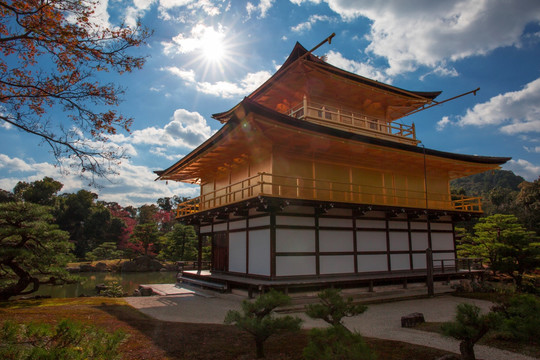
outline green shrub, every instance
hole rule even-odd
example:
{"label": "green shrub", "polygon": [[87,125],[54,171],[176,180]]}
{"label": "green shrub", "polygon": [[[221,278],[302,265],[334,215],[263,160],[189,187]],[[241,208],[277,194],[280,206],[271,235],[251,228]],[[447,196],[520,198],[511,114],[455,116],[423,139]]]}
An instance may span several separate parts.
{"label": "green shrub", "polygon": [[116,298],[125,296],[124,295],[124,291],[121,285],[116,281],[110,281],[106,283],[106,289],[101,291],[100,294],[101,296]]}
{"label": "green shrub", "polygon": [[376,359],[376,356],[365,342],[360,334],[348,331],[344,326],[332,326],[324,329],[319,329],[315,328],[309,331],[309,342],[302,352],[306,360],[369,360]]}
{"label": "green shrub", "polygon": [[264,358],[264,342],[272,335],[282,331],[298,331],[302,320],[296,317],[286,316],[274,317],[273,312],[278,307],[290,304],[290,297],[272,289],[268,292],[260,296],[256,301],[252,302],[244,300],[242,304],[242,312],[230,310],[226,315],[224,322],[227,324],[234,324],[241,329],[253,335],[256,344],[257,358]]}
{"label": "green shrub", "polygon": [[86,253],[85,256],[88,260],[94,261],[99,260],[107,260],[120,259],[124,257],[124,253],[122,250],[118,250],[116,243],[112,242],[104,242],[97,247],[91,251]]}
{"label": "green shrub", "polygon": [[341,291],[339,289],[329,288],[320,292],[318,295],[320,303],[316,304],[311,304],[306,306],[306,314],[312,318],[317,319],[321,319],[333,326],[343,326],[342,321],[343,317],[349,317],[361,314],[367,310],[366,306],[359,304],[354,304],[351,296],[345,300],[341,295]]}
{"label": "green shrub", "polygon": [[464,303],[457,305],[457,311],[455,321],[444,323],[441,328],[444,335],[452,337],[460,341],[460,350],[463,360],[475,360],[474,345],[489,331],[497,327],[498,321],[498,317],[493,313],[480,315],[480,308],[474,305]]}
{"label": "green shrub", "polygon": [[94,326],[66,319],[53,326],[48,324],[41,323],[17,324],[11,321],[4,322],[0,336],[0,358],[14,360],[28,360],[32,359],[47,360],[74,360],[95,359],[110,360],[119,359],[118,347],[125,338],[125,334],[120,331],[110,333]]}
{"label": "green shrub", "polygon": [[540,343],[540,300],[536,296],[528,294],[514,295],[508,302],[496,308],[496,311],[500,313],[503,318],[502,323],[499,329],[500,331],[499,336],[518,341]]}

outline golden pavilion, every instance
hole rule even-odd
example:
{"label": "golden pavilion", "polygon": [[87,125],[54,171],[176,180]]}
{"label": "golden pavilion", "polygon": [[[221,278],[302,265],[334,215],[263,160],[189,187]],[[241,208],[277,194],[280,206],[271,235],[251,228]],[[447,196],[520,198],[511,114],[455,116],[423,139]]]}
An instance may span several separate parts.
{"label": "golden pavilion", "polygon": [[[177,215],[178,220],[197,226],[200,245],[203,238],[212,239],[211,271],[203,274],[223,284],[256,287],[335,283],[352,284],[368,280],[426,277],[426,250],[430,249],[434,260],[442,271],[457,271],[454,223],[465,218],[483,213],[480,198],[456,198],[451,195],[449,182],[454,179],[498,168],[510,158],[464,155],[439,151],[419,146],[414,124],[406,125],[395,121],[434,104],[439,92],[409,91],[366,78],[332,66],[297,43],[286,61],[272,77],[230,110],[212,115],[224,125],[213,136],[165,171],[156,171],[160,180],[179,181],[200,185],[200,196],[179,205]],[[200,271],[201,247],[199,245],[199,272],[191,274],[192,278],[204,276]]]}

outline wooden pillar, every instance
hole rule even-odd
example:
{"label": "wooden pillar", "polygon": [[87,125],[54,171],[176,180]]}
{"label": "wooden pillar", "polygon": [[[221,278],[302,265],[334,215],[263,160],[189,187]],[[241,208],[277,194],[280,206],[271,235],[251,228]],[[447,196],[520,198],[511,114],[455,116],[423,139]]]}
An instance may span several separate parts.
{"label": "wooden pillar", "polygon": [[433,249],[430,248],[426,249],[426,258],[427,272],[427,276],[426,283],[428,292],[428,296],[434,296],[434,287],[433,266],[433,257],[432,250]]}
{"label": "wooden pillar", "polygon": [[202,236],[199,230],[198,235],[198,248],[197,267],[197,274],[199,274],[200,276],[202,269]]}

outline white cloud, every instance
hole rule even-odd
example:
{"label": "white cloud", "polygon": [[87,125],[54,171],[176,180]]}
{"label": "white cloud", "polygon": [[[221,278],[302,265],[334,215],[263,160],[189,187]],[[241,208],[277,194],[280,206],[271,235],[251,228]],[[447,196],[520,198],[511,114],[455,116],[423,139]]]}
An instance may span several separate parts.
{"label": "white cloud", "polygon": [[451,124],[451,122],[448,116],[444,116],[437,124],[437,129],[438,131],[442,131],[447,125]]}
{"label": "white cloud", "polygon": [[[159,0],[158,12],[160,17],[165,20],[172,21],[178,21],[183,22],[187,21],[191,18],[196,18],[201,16],[194,16],[201,12],[205,15],[202,16],[215,16],[221,14],[225,0]],[[226,7],[225,11],[229,8],[227,3]]]}
{"label": "white cloud", "polygon": [[150,149],[150,153],[164,158],[171,161],[176,161],[185,156],[186,155],[173,154],[169,154],[167,153],[168,149],[164,147],[153,147]]}
{"label": "white cloud", "polygon": [[540,174],[540,165],[535,165],[528,161],[523,159],[519,159],[517,160],[510,160],[502,167],[507,170],[510,170],[519,175],[520,175],[528,181],[533,181],[539,178]]}
{"label": "white cloud", "polygon": [[[62,192],[71,193],[85,188],[90,191],[98,193],[100,200],[117,202],[124,206],[132,205],[137,206],[147,203],[155,203],[159,197],[171,196],[175,195],[193,197],[198,195],[199,187],[183,183],[171,182],[167,185],[164,181],[155,181],[156,175],[148,167],[136,165],[127,160],[121,163],[116,170],[118,174],[110,177],[111,183],[104,180],[100,181],[101,188],[89,188],[85,186],[85,182],[78,174],[65,174],[60,168],[48,163],[34,163],[18,158],[11,158],[4,154],[0,154],[1,164],[13,164],[13,176],[4,176],[0,181],[0,188],[6,190],[12,190],[18,181],[34,182],[46,176],[52,177],[64,184]],[[70,159],[64,159],[64,162],[69,163]]]}
{"label": "white cloud", "polygon": [[218,96],[224,98],[231,98],[237,96],[247,95],[253,91],[272,75],[267,71],[261,71],[254,73],[249,73],[237,83],[225,81],[219,81],[214,83],[206,82],[196,82],[194,70],[186,70],[175,67],[169,67],[161,69],[179,77],[187,83],[196,87],[197,91],[207,94]]}
{"label": "white cloud", "polygon": [[326,54],[327,58],[327,62],[335,66],[365,77],[375,80],[387,83],[391,83],[392,82],[390,78],[386,76],[382,70],[379,70],[369,64],[363,63],[358,62],[344,58],[341,53],[332,51],[330,51]]}
{"label": "white cloud", "polygon": [[186,54],[198,51],[204,51],[206,46],[210,43],[219,43],[224,41],[226,37],[226,32],[224,27],[219,24],[216,29],[212,26],[207,26],[202,23],[200,23],[191,28],[190,35],[185,35],[181,33],[174,37],[173,37],[171,42],[161,42],[164,47],[164,52],[166,55],[177,54]]}
{"label": "white cloud", "polygon": [[165,71],[167,71],[174,75],[179,77],[183,80],[189,83],[194,83],[195,81],[195,72],[192,70],[186,70],[181,68],[175,67],[170,66],[170,67],[161,68],[160,70]]}
{"label": "white cloud", "polygon": [[475,105],[472,109],[468,109],[465,115],[457,118],[457,124],[463,126],[467,125],[482,126],[490,125],[495,126],[500,126],[501,132],[508,134],[513,134],[535,132],[540,132],[540,78],[529,83],[521,90],[498,95],[492,98],[487,102]]}
{"label": "white cloud", "polygon": [[259,12],[259,18],[265,18],[268,11],[272,6],[274,1],[275,0],[260,0],[259,4],[257,5],[253,5],[253,3],[247,1],[246,10],[248,14],[248,17],[251,17],[252,13]]}
{"label": "white cloud", "polygon": [[422,81],[428,76],[433,74],[442,77],[456,77],[460,75],[454,67],[449,68],[443,65],[440,65],[436,67],[436,68],[429,72],[421,76],[420,79]]}
{"label": "white cloud", "polygon": [[0,169],[6,170],[10,173],[15,171],[20,172],[25,172],[32,171],[33,167],[25,162],[25,161],[19,158],[11,158],[8,156],[0,153]]}
{"label": "white cloud", "polygon": [[[388,76],[416,70],[420,66],[435,68],[443,66],[445,61],[455,61],[472,56],[484,55],[497,48],[508,46],[521,46],[520,39],[527,24],[540,22],[540,7],[537,0],[523,0],[518,2],[498,0],[472,1],[468,0],[444,1],[418,0],[413,2],[398,0],[381,1],[363,0],[352,1],[346,0],[325,0],[331,9],[347,21],[361,16],[371,20],[371,31],[367,38],[370,42],[367,51],[387,59],[389,64]],[[293,3],[300,5],[303,0],[292,0]],[[316,3],[321,1],[310,1]]]}
{"label": "white cloud", "polygon": [[318,22],[323,21],[330,22],[334,20],[333,18],[323,15],[311,15],[308,19],[308,21],[298,24],[290,29],[294,32],[302,32],[311,30],[312,26]]}
{"label": "white cloud", "polygon": [[191,149],[203,142],[212,135],[212,131],[203,117],[198,112],[190,112],[184,109],[177,109],[174,113],[173,117],[170,122],[162,128],[152,126],[144,129],[132,131],[130,135],[126,136],[121,134],[111,136],[111,140],[118,143],[125,144],[164,145],[177,148],[186,148]]}
{"label": "white cloud", "polygon": [[528,147],[524,146],[524,148],[527,152],[534,153],[540,153],[540,146],[530,147]]}

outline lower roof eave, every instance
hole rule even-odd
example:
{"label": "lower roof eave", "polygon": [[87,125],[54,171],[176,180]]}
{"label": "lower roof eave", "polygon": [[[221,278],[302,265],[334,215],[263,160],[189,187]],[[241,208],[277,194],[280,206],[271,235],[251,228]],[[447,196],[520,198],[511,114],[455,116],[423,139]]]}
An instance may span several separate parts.
{"label": "lower roof eave", "polygon": [[457,221],[470,219],[474,217],[479,217],[483,215],[482,211],[449,210],[441,209],[432,209],[398,206],[363,204],[358,203],[356,204],[339,202],[297,199],[279,198],[267,196],[259,196],[258,198],[254,198],[206,210],[196,212],[176,218],[178,220],[187,224],[198,225],[207,225],[217,221],[229,219],[231,214],[236,217],[241,218],[246,217],[250,209],[256,209],[261,213],[280,212],[287,213],[286,208],[289,206],[302,206],[313,207],[319,214],[323,214],[333,208],[346,209],[352,209],[354,217],[360,217],[371,211],[382,211],[386,213],[388,217],[397,219],[399,214],[406,214],[414,219],[427,214],[432,217],[450,216]]}

